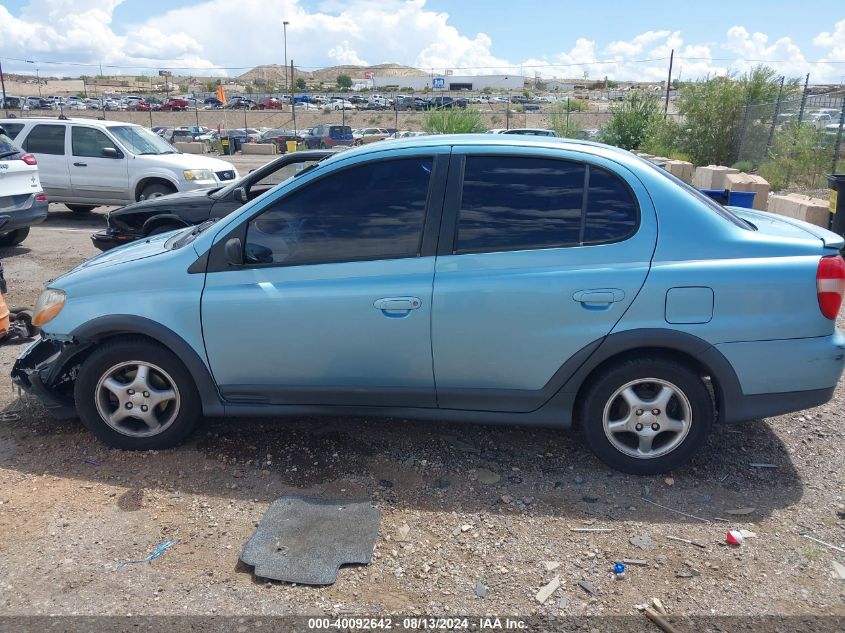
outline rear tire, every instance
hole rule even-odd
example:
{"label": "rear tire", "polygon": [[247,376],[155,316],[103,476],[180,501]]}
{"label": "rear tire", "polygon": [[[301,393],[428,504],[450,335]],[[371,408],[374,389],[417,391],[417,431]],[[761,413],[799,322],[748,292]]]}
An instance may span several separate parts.
{"label": "rear tire", "polygon": [[70,210],[76,213],[84,213],[89,212],[95,208],[96,208],[96,205],[69,204],[68,204],[64,205]]}
{"label": "rear tire", "polygon": [[714,421],[715,409],[709,390],[699,375],[688,367],[676,361],[658,357],[646,357],[625,361],[609,368],[592,380],[584,394],[580,411],[581,430],[587,443],[599,459],[615,469],[631,474],[648,475],[666,472],[685,464],[703,445]]}
{"label": "rear tire", "polygon": [[194,430],[201,413],[197,390],[192,377],[178,357],[164,347],[140,337],[129,337],[105,342],[91,354],[81,366],[74,388],[74,395],[77,411],[84,425],[99,439],[111,447],[129,450],[144,450],[168,448],[179,444]]}
{"label": "rear tire", "polygon": [[27,237],[30,231],[30,227],[24,227],[10,232],[0,236],[0,247],[9,247],[21,244]]}

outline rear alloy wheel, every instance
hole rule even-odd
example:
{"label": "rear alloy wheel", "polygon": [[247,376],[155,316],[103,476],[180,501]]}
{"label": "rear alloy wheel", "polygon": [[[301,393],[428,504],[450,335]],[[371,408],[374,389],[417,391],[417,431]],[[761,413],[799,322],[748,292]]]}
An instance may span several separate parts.
{"label": "rear alloy wheel", "polygon": [[85,213],[89,212],[95,208],[96,208],[96,205],[69,204],[68,204],[64,205],[70,210],[76,213]]}
{"label": "rear alloy wheel", "polygon": [[142,190],[138,199],[138,201],[156,198],[176,192],[176,191],[173,187],[160,183],[152,183],[145,186]]}
{"label": "rear alloy wheel", "polygon": [[20,245],[27,237],[30,231],[30,227],[25,227],[3,234],[0,238],[0,246],[5,247]]}
{"label": "rear alloy wheel", "polygon": [[181,442],[194,428],[200,415],[197,392],[191,376],[180,360],[170,351],[148,340],[131,338],[106,343],[98,349],[83,363],[74,388],[74,396],[78,412],[83,423],[94,435],[112,447],[133,450],[145,450],[171,447]]}
{"label": "rear alloy wheel", "polygon": [[702,379],[688,367],[675,361],[661,358],[644,358],[624,362],[599,375],[588,388],[583,401],[581,425],[586,441],[600,459],[616,469],[633,474],[654,474],[669,471],[687,462],[703,444],[714,420],[714,406],[710,393]]}

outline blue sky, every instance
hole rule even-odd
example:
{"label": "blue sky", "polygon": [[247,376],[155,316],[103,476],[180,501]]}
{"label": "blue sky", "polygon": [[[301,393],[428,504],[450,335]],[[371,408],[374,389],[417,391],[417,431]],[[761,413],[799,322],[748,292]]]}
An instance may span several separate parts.
{"label": "blue sky", "polygon": [[845,75],[845,1],[817,0],[811,3],[753,0],[698,3],[646,0],[589,2],[482,0],[0,0],[0,56],[9,70],[30,70],[19,58],[60,62],[49,66],[57,75],[86,73],[83,63],[113,65],[128,73],[150,73],[159,67],[196,68],[198,73],[236,75],[243,69],[262,63],[282,62],[281,20],[289,19],[288,51],[299,67],[313,68],[345,63],[400,62],[428,69],[467,68],[469,72],[539,72],[545,76],[609,76],[620,79],[656,79],[665,74],[668,51],[675,48],[680,72],[689,77],[747,70],[753,58],[767,60],[788,75],[810,73],[815,81],[840,81]]}

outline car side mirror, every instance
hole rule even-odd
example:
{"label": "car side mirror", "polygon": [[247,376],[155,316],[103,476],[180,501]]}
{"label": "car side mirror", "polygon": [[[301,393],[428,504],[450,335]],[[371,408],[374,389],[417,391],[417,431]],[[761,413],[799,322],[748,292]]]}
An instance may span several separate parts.
{"label": "car side mirror", "polygon": [[225,254],[227,262],[232,266],[243,266],[243,250],[240,238],[230,238],[225,244]]}
{"label": "car side mirror", "polygon": [[103,157],[115,159],[121,157],[117,149],[113,147],[105,147],[101,149],[101,153]]}
{"label": "car side mirror", "polygon": [[234,191],[234,196],[237,201],[244,203],[248,202],[248,197],[245,187],[237,187]]}

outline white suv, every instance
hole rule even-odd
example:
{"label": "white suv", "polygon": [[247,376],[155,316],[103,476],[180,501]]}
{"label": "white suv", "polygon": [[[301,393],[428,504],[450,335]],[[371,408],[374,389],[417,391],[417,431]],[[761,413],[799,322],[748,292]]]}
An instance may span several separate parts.
{"label": "white suv", "polygon": [[0,124],[17,145],[37,157],[44,189],[51,202],[61,202],[74,211],[84,212],[101,205],[120,205],[181,191],[214,187],[238,178],[238,172],[231,163],[201,155],[183,154],[150,130],[138,125],[115,121],[42,117],[0,120]]}
{"label": "white suv", "polygon": [[26,154],[13,144],[11,140],[0,126],[0,218],[8,218],[0,231],[0,246],[12,246],[22,243],[29,232],[29,226],[42,222],[46,218],[48,210],[47,198],[41,187],[36,159],[30,154]]}

